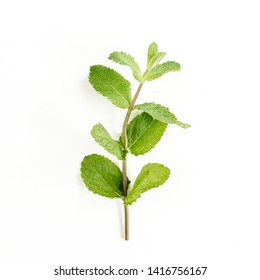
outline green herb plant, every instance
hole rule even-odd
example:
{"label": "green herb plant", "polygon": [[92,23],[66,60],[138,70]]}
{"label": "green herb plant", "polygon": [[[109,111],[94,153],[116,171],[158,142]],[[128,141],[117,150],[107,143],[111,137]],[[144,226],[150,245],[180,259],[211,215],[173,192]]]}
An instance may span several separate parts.
{"label": "green herb plant", "polygon": [[[154,80],[169,72],[180,71],[180,64],[173,61],[168,61],[160,64],[160,62],[165,56],[166,52],[159,52],[157,44],[153,42],[148,47],[146,71],[143,74],[133,57],[123,52],[114,52],[110,54],[109,59],[117,63],[130,67],[134,78],[140,83],[136,92],[132,99],[130,82],[117,72],[112,69],[102,65],[95,65],[90,67],[89,82],[97,92],[108,98],[115,106],[126,110],[126,112],[122,127],[122,134],[118,140],[113,139],[103,125],[99,123],[92,128],[91,133],[96,142],[123,163],[121,171],[118,166],[109,159],[101,155],[93,154],[86,156],[83,160],[81,166],[81,175],[84,182],[88,189],[94,193],[110,198],[118,198],[122,199],[124,205],[125,235],[125,240],[129,240],[129,229],[128,206],[137,201],[141,194],[153,188],[160,187],[169,177],[170,173],[170,169],[159,163],[150,163],[145,165],[137,177],[132,187],[130,187],[130,182],[127,176],[127,155],[130,153],[136,156],[145,154],[155,147],[163,135],[166,129],[168,124],[174,124],[186,129],[191,125],[180,122],[173,113],[171,113],[167,107],[151,102],[136,105],[136,102],[145,82]],[[135,110],[140,113],[129,122],[131,114]]]}

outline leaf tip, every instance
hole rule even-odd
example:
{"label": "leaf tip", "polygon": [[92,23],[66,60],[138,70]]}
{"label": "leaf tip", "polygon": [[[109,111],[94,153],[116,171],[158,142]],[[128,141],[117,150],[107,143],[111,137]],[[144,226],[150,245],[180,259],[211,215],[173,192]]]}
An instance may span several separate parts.
{"label": "leaf tip", "polygon": [[158,49],[158,44],[154,41],[150,43],[149,48],[154,48]]}
{"label": "leaf tip", "polygon": [[192,127],[191,126],[191,125],[187,123],[183,123],[177,120],[176,120],[175,124],[185,129]]}

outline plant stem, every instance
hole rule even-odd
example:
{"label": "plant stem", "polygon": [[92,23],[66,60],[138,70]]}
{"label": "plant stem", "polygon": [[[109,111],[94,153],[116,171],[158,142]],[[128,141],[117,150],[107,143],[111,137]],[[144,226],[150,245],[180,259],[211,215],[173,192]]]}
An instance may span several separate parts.
{"label": "plant stem", "polygon": [[128,205],[124,205],[124,209],[125,223],[125,239],[126,241],[129,240],[129,212]]}
{"label": "plant stem", "polygon": [[[143,83],[140,83],[138,88],[130,105],[128,109],[124,120],[123,127],[123,137],[124,149],[127,153],[128,146],[127,129],[127,127],[131,113],[133,109],[137,99],[139,95],[143,85]],[[125,158],[122,162],[123,183],[123,187],[124,197],[127,197],[127,188],[128,184],[127,177],[127,159]],[[125,240],[129,240],[129,215],[128,206],[124,204],[125,229]]]}

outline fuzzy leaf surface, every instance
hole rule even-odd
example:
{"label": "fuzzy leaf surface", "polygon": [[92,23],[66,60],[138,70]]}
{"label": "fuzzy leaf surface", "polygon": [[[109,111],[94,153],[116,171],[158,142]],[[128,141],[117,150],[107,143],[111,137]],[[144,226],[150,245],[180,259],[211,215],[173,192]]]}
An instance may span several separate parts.
{"label": "fuzzy leaf surface", "polygon": [[181,68],[179,63],[173,61],[169,61],[155,66],[145,77],[145,80],[150,81],[154,80],[169,72],[179,71],[180,69]]}
{"label": "fuzzy leaf surface", "polygon": [[178,120],[174,114],[170,112],[168,108],[159,104],[153,103],[154,102],[148,103],[150,102],[146,103],[135,105],[134,109],[140,110],[147,113],[155,119],[165,123],[178,125],[179,126],[183,128],[189,128],[190,126],[189,124],[183,123]]}
{"label": "fuzzy leaf surface", "polygon": [[169,178],[170,174],[170,169],[161,164],[155,163],[149,163],[151,164],[146,164],[142,169],[137,178],[130,192],[124,201],[124,204],[131,204],[137,200],[140,196],[143,193],[153,188],[159,187],[161,185]]}
{"label": "fuzzy leaf surface", "polygon": [[136,105],[134,108],[141,111],[145,112],[151,116],[155,119],[165,123],[175,123],[177,119],[176,118],[174,114],[170,112],[168,108],[159,104],[157,104],[152,102],[150,103],[145,103]]}
{"label": "fuzzy leaf surface", "polygon": [[131,102],[131,89],[130,82],[128,81],[122,76],[114,70],[105,66],[99,65],[95,65],[90,67],[89,81],[96,91],[106,97],[116,106],[120,108],[128,108]]}
{"label": "fuzzy leaf surface", "polygon": [[158,45],[154,42],[150,44],[148,48],[147,55],[147,67],[150,61],[158,52]]}
{"label": "fuzzy leaf surface", "polygon": [[124,159],[123,158],[123,154],[122,145],[120,142],[113,139],[101,123],[100,123],[98,124],[97,124],[92,128],[91,133],[92,136],[98,144],[99,144],[110,153],[114,155],[120,160]]}
{"label": "fuzzy leaf surface", "polygon": [[128,143],[128,147],[131,153],[137,156],[144,154],[150,151],[159,141],[163,135],[167,127],[167,124],[154,119],[150,115],[146,113],[141,114],[136,116],[129,124],[127,129]]}
{"label": "fuzzy leaf surface", "polygon": [[122,174],[120,170],[112,161],[105,157],[95,154],[91,154],[93,155],[86,156],[83,160],[81,164],[81,176],[87,188],[94,193],[103,196],[111,198],[119,198],[123,197],[123,181]]}
{"label": "fuzzy leaf surface", "polygon": [[154,66],[155,66],[163,59],[166,54],[165,52],[160,52],[158,53],[151,58],[148,62],[147,67],[147,71],[151,70]]}
{"label": "fuzzy leaf surface", "polygon": [[122,65],[125,65],[130,67],[136,80],[140,81],[140,82],[142,81],[142,77],[140,68],[139,66],[131,55],[127,54],[124,52],[114,52],[110,54],[109,59],[113,61]]}

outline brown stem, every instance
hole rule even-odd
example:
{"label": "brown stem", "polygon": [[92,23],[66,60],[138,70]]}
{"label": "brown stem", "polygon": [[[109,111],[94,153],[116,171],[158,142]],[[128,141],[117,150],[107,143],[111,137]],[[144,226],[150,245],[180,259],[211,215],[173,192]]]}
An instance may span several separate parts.
{"label": "brown stem", "polygon": [[[123,127],[123,140],[125,153],[127,151],[128,147],[127,128],[127,127],[131,113],[133,109],[137,99],[139,95],[143,85],[143,83],[140,83],[135,95],[128,109],[124,120]],[[123,183],[123,189],[124,197],[127,197],[127,184],[128,186],[127,177],[127,159],[125,158],[122,163]],[[129,238],[129,217],[128,206],[124,204],[125,229],[125,240],[128,240]]]}
{"label": "brown stem", "polygon": [[[126,157],[124,161],[123,159],[122,165],[123,181],[123,187],[124,197],[127,197],[127,162]],[[125,240],[128,240],[129,238],[129,221],[128,206],[126,205],[124,205],[124,211],[125,229]]]}
{"label": "brown stem", "polygon": [[129,240],[129,216],[128,205],[124,205],[124,209],[125,223],[125,239],[126,241]]}
{"label": "brown stem", "polygon": [[123,129],[124,148],[126,151],[128,147],[127,131],[127,127],[130,116],[137,99],[139,95],[143,85],[143,83],[140,83],[136,93],[128,109],[124,120]]}

